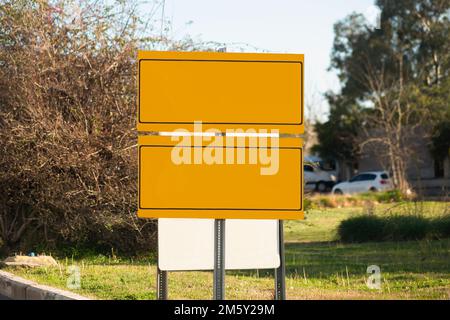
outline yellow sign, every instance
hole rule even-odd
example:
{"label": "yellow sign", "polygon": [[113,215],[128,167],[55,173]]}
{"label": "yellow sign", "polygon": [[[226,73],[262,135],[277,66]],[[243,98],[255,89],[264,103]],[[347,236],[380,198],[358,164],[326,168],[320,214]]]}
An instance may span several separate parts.
{"label": "yellow sign", "polygon": [[295,54],[260,54],[201,52],[161,52],[141,51],[138,55],[139,64],[138,95],[138,131],[170,131],[181,128],[193,131],[194,122],[202,122],[204,129],[214,128],[225,132],[226,129],[277,129],[283,133],[304,133],[303,104],[303,78],[304,70],[303,55]]}
{"label": "yellow sign", "polygon": [[226,137],[222,136],[204,137],[185,136],[179,137],[139,136],[139,199],[138,216],[142,218],[152,218],[163,217],[167,218],[268,219],[303,219],[303,159],[302,140],[291,138],[282,139],[254,137]]}

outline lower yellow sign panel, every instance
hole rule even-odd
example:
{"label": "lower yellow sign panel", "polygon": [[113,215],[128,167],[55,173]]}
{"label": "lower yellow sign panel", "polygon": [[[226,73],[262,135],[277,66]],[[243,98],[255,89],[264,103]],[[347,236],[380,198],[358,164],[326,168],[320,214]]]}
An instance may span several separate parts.
{"label": "lower yellow sign panel", "polygon": [[[275,148],[253,147],[210,147],[206,145],[194,146],[177,144],[166,137],[161,143],[161,137],[144,136],[139,138],[139,199],[138,216],[142,218],[204,218],[227,219],[303,219],[303,153],[300,143],[286,143]],[[211,154],[215,160],[211,162]]]}

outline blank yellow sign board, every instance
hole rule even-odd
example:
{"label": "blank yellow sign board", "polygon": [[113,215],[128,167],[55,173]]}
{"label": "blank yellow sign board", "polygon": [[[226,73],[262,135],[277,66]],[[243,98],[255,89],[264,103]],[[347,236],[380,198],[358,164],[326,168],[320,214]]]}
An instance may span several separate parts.
{"label": "blank yellow sign board", "polygon": [[[150,136],[139,136],[139,193],[138,216],[142,218],[204,218],[227,219],[303,219],[303,206],[302,202],[303,192],[303,152],[301,139],[280,139],[278,154],[278,169],[275,174],[267,175],[261,175],[261,164],[242,163],[225,164],[180,164],[174,163],[172,156],[175,144],[170,137]],[[202,142],[202,145],[186,146],[192,154],[197,150],[204,150],[208,146]],[[245,149],[247,160],[252,148],[247,146]],[[227,147],[222,149],[226,154]],[[236,153],[238,148],[233,148]]]}
{"label": "blank yellow sign board", "polygon": [[181,128],[193,131],[193,122],[202,122],[204,130],[215,128],[224,132],[228,129],[277,129],[282,133],[304,133],[303,105],[304,101],[303,92],[304,56],[299,54],[261,54],[202,52],[165,52],[139,51],[138,56],[139,63],[138,96],[138,116],[137,127],[139,131],[170,131]]}

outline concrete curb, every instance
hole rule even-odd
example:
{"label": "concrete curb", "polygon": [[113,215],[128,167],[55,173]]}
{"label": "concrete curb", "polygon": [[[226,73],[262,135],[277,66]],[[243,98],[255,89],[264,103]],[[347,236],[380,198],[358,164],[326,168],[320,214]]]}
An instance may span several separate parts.
{"label": "concrete curb", "polygon": [[0,271],[0,294],[14,300],[91,300],[91,299],[71,292],[43,285],[40,285],[32,281],[27,280],[4,271]]}

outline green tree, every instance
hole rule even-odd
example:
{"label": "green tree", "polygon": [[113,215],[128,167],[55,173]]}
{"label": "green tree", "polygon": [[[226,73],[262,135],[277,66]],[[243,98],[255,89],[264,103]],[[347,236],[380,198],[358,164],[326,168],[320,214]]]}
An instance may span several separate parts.
{"label": "green tree", "polygon": [[330,92],[327,96],[331,110],[328,121],[321,123],[317,121],[314,127],[317,134],[318,139],[320,143],[313,146],[312,151],[319,154],[322,158],[328,160],[335,159],[345,166],[354,167],[358,155],[357,144],[357,137],[360,127],[359,116],[361,111],[359,106],[355,103],[350,102],[343,96],[335,95]]}
{"label": "green tree", "polygon": [[[328,127],[327,135],[338,136],[342,134],[342,129],[348,121],[345,115],[351,113],[355,119],[355,126],[346,132],[352,137],[351,142],[358,140],[355,136],[360,137],[359,148],[373,148],[376,143],[384,146],[380,149],[386,161],[386,167],[393,172],[395,185],[404,191],[409,188],[406,176],[407,162],[411,154],[408,141],[418,126],[435,126],[440,116],[448,116],[448,99],[444,89],[448,80],[450,30],[449,18],[450,0],[402,0],[398,1],[380,0],[375,3],[381,9],[381,29],[375,29],[368,25],[363,16],[359,14],[353,14],[335,24],[335,37],[331,61],[331,69],[336,70],[342,84],[340,92],[334,95],[338,97],[330,101],[330,118],[327,123],[318,125],[318,129]],[[343,145],[329,143],[329,138],[319,134],[321,149],[324,155],[326,144],[335,150],[334,154],[339,154]],[[352,158],[356,156],[357,147],[351,149],[347,147],[343,150],[353,150],[347,157]]]}

